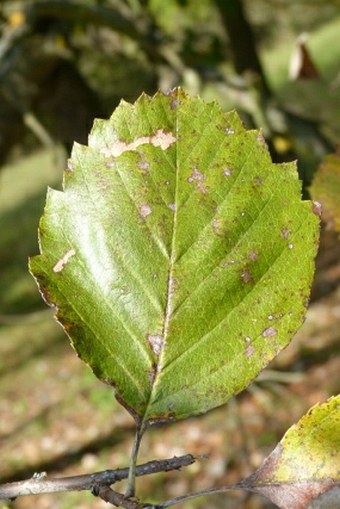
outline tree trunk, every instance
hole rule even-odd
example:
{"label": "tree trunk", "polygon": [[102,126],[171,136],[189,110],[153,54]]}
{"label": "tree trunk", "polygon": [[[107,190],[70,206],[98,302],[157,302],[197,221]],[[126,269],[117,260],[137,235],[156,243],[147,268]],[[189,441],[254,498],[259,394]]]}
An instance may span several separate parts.
{"label": "tree trunk", "polygon": [[270,89],[263,70],[256,48],[256,43],[252,28],[246,17],[242,2],[242,0],[214,0],[219,11],[229,39],[232,54],[232,58],[235,69],[238,74],[243,75],[246,73],[251,73],[257,75],[263,92],[267,95],[271,95]]}

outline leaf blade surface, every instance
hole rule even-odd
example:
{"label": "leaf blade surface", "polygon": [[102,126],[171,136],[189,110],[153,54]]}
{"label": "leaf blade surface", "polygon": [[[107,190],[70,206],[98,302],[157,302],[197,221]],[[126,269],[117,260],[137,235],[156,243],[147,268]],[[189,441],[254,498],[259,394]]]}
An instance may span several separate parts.
{"label": "leaf blade surface", "polygon": [[288,342],[302,322],[311,282],[318,235],[318,218],[313,214],[310,202],[302,202],[295,164],[273,165],[259,132],[245,130],[235,112],[224,114],[216,104],[206,104],[198,98],[191,99],[179,89],[168,95],[142,96],[133,106],[123,102],[108,121],[96,121],[87,147],[75,146],[64,182],[64,192],[50,191],[40,227],[41,255],[31,259],[31,269],[46,300],[57,307],[57,317],[67,332],[75,349],[100,379],[114,386],[117,397],[135,416],[148,422],[183,418],[218,406],[245,387]]}

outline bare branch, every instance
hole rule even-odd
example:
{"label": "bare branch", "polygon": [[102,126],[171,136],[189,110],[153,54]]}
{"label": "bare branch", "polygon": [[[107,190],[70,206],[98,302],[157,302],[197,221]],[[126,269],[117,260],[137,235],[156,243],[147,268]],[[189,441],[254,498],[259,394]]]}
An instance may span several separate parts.
{"label": "bare branch", "polygon": [[106,502],[116,506],[117,507],[123,507],[126,509],[140,509],[144,506],[137,501],[128,499],[124,495],[117,492],[113,490],[107,486],[102,486],[95,490],[93,494],[99,497]]}
{"label": "bare branch", "polygon": [[[128,478],[129,469],[127,468],[112,470],[107,470],[90,474],[58,478],[47,478],[46,474],[35,474],[31,479],[15,482],[0,485],[0,500],[14,499],[20,496],[33,495],[49,493],[72,491],[89,490],[101,496],[99,488],[105,486],[109,486],[121,480]],[[159,472],[165,472],[179,469],[194,463],[196,459],[193,455],[188,454],[183,456],[162,460],[154,460],[136,467],[136,476],[141,476],[153,474]]]}

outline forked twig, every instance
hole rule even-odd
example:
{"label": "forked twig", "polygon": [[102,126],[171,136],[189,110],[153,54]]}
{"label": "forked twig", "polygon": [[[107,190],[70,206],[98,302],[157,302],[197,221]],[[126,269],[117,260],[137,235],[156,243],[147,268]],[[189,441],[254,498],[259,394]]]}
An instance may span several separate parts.
{"label": "forked twig", "polygon": [[[121,468],[123,469],[108,470],[82,475],[57,478],[48,478],[46,473],[34,474],[32,478],[26,480],[4,484],[0,485],[0,500],[14,499],[21,496],[34,495],[50,493],[73,491],[89,490],[95,494],[101,496],[100,487],[107,487],[121,480],[128,478],[129,472],[129,468]],[[169,459],[151,461],[136,467],[136,476],[142,476],[162,472],[176,470],[194,463],[196,459],[193,455],[189,454],[178,457],[174,457]]]}

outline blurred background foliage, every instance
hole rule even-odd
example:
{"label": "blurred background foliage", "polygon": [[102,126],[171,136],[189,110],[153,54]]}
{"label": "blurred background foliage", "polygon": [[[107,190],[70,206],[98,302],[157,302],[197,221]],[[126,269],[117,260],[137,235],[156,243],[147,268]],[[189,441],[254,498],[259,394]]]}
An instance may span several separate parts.
{"label": "blurred background foliage", "polygon": [[[77,361],[66,339],[52,321],[27,270],[27,256],[37,253],[37,224],[43,209],[47,184],[60,189],[63,170],[74,141],[85,143],[95,117],[109,117],[121,99],[133,101],[143,92],[150,94],[180,85],[192,94],[200,94],[205,100],[218,100],[225,110],[236,108],[248,128],[261,128],[275,162],[297,160],[306,197],[320,162],[329,160],[327,154],[335,153],[340,139],[340,0],[125,0],[1,0],[0,5],[0,413],[0,456],[9,460],[0,465],[0,480],[30,476],[36,470],[72,472],[105,468],[126,463],[131,421],[115,404],[111,394]],[[218,410],[201,419],[180,424],[182,439],[169,431],[163,444],[157,444],[157,431],[147,439],[150,455],[144,453],[144,459],[188,452],[204,453],[207,449],[214,459],[205,475],[196,465],[186,483],[180,478],[180,493],[220,481],[234,482],[257,466],[268,450],[305,408],[339,390],[339,371],[340,273],[338,236],[323,228],[311,309],[303,339],[273,366],[286,373],[265,376],[253,390],[241,397],[238,410],[232,402],[228,407],[229,420],[225,422],[225,410]],[[103,507],[85,495],[66,495],[57,498],[41,497],[35,507]],[[266,506],[255,495],[242,500],[242,507],[255,509]],[[187,503],[187,507],[223,507],[223,499],[217,497],[215,501]],[[332,201],[336,203],[340,177],[332,174]],[[158,484],[143,480],[144,489],[157,495]],[[171,478],[163,488],[173,495],[178,494]],[[13,507],[32,507],[32,500],[12,502]],[[322,192],[324,196],[328,178],[322,170]],[[121,442],[122,446],[113,453],[107,451]],[[318,186],[311,190],[318,199]],[[319,369],[328,377],[325,384]],[[240,507],[237,500],[229,508]],[[339,224],[333,217],[329,225]],[[258,440],[250,436],[258,432]],[[252,417],[257,411],[258,422]]]}

